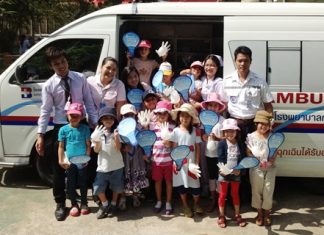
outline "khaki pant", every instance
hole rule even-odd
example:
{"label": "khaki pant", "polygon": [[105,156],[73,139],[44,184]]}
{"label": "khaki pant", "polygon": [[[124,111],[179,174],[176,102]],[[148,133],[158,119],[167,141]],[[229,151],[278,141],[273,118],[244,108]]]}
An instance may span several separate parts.
{"label": "khaki pant", "polygon": [[252,200],[251,204],[253,208],[260,209],[269,210],[272,208],[273,198],[273,194],[275,186],[276,168],[275,166],[272,166],[265,170],[261,170],[259,167],[253,168],[251,168],[249,174],[251,186],[252,194]]}

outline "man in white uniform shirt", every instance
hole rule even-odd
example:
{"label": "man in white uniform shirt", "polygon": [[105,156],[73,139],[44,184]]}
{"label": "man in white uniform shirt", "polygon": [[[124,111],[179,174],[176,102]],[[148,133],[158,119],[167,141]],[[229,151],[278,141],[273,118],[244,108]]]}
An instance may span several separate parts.
{"label": "man in white uniform shirt", "polygon": [[254,131],[255,126],[253,120],[257,111],[264,109],[270,113],[273,112],[272,102],[273,98],[266,81],[250,70],[250,66],[252,61],[252,51],[247,46],[240,46],[235,50],[234,54],[236,69],[232,74],[224,78],[223,83],[223,92],[222,97],[223,101],[227,103],[228,107],[228,111],[231,117],[236,119],[241,130],[241,136],[243,141],[245,141],[246,135]]}

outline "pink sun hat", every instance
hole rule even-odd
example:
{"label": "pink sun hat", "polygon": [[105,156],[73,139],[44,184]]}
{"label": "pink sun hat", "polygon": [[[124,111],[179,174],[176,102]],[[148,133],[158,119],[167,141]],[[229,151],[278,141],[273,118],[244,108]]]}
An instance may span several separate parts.
{"label": "pink sun hat", "polygon": [[172,104],[169,101],[165,100],[161,100],[163,101],[159,101],[156,106],[156,110],[155,108],[154,113],[161,113],[166,112],[171,113],[172,108]]}
{"label": "pink sun hat", "polygon": [[221,100],[219,94],[215,93],[210,93],[207,98],[207,100],[201,103],[202,108],[207,109],[207,104],[211,102],[215,102],[219,104],[221,107],[219,112],[225,111],[223,110],[227,107],[226,106]]}
{"label": "pink sun hat", "polygon": [[221,130],[223,131],[226,130],[240,130],[239,126],[238,128],[237,120],[231,118],[227,118],[229,119],[226,119],[223,121]]}
{"label": "pink sun hat", "polygon": [[195,61],[190,65],[190,69],[191,68],[195,66],[197,66],[203,68],[203,63],[200,61]]}

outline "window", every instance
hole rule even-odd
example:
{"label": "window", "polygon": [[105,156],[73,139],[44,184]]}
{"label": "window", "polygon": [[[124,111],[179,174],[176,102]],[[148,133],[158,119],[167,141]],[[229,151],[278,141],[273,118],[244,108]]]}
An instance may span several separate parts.
{"label": "window", "polygon": [[[53,42],[47,45],[37,52],[23,64],[19,71],[20,80],[22,80],[26,83],[42,82],[47,80],[48,78],[52,76],[53,72],[49,67],[46,60],[45,56],[45,52],[47,48],[52,46],[61,48],[65,50],[67,54],[70,69],[78,72],[82,72],[86,74],[94,74],[96,71],[103,44],[103,39],[62,39]],[[16,81],[15,76],[13,76],[10,81],[14,84]]]}

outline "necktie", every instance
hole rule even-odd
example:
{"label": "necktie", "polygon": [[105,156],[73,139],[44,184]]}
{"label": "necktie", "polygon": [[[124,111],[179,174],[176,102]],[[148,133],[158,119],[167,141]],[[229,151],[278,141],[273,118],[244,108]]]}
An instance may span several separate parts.
{"label": "necktie", "polygon": [[69,102],[70,101],[72,104],[72,98],[70,92],[70,86],[68,82],[69,81],[69,77],[64,77],[62,78],[65,94],[65,100],[67,103],[69,96],[70,98]]}

